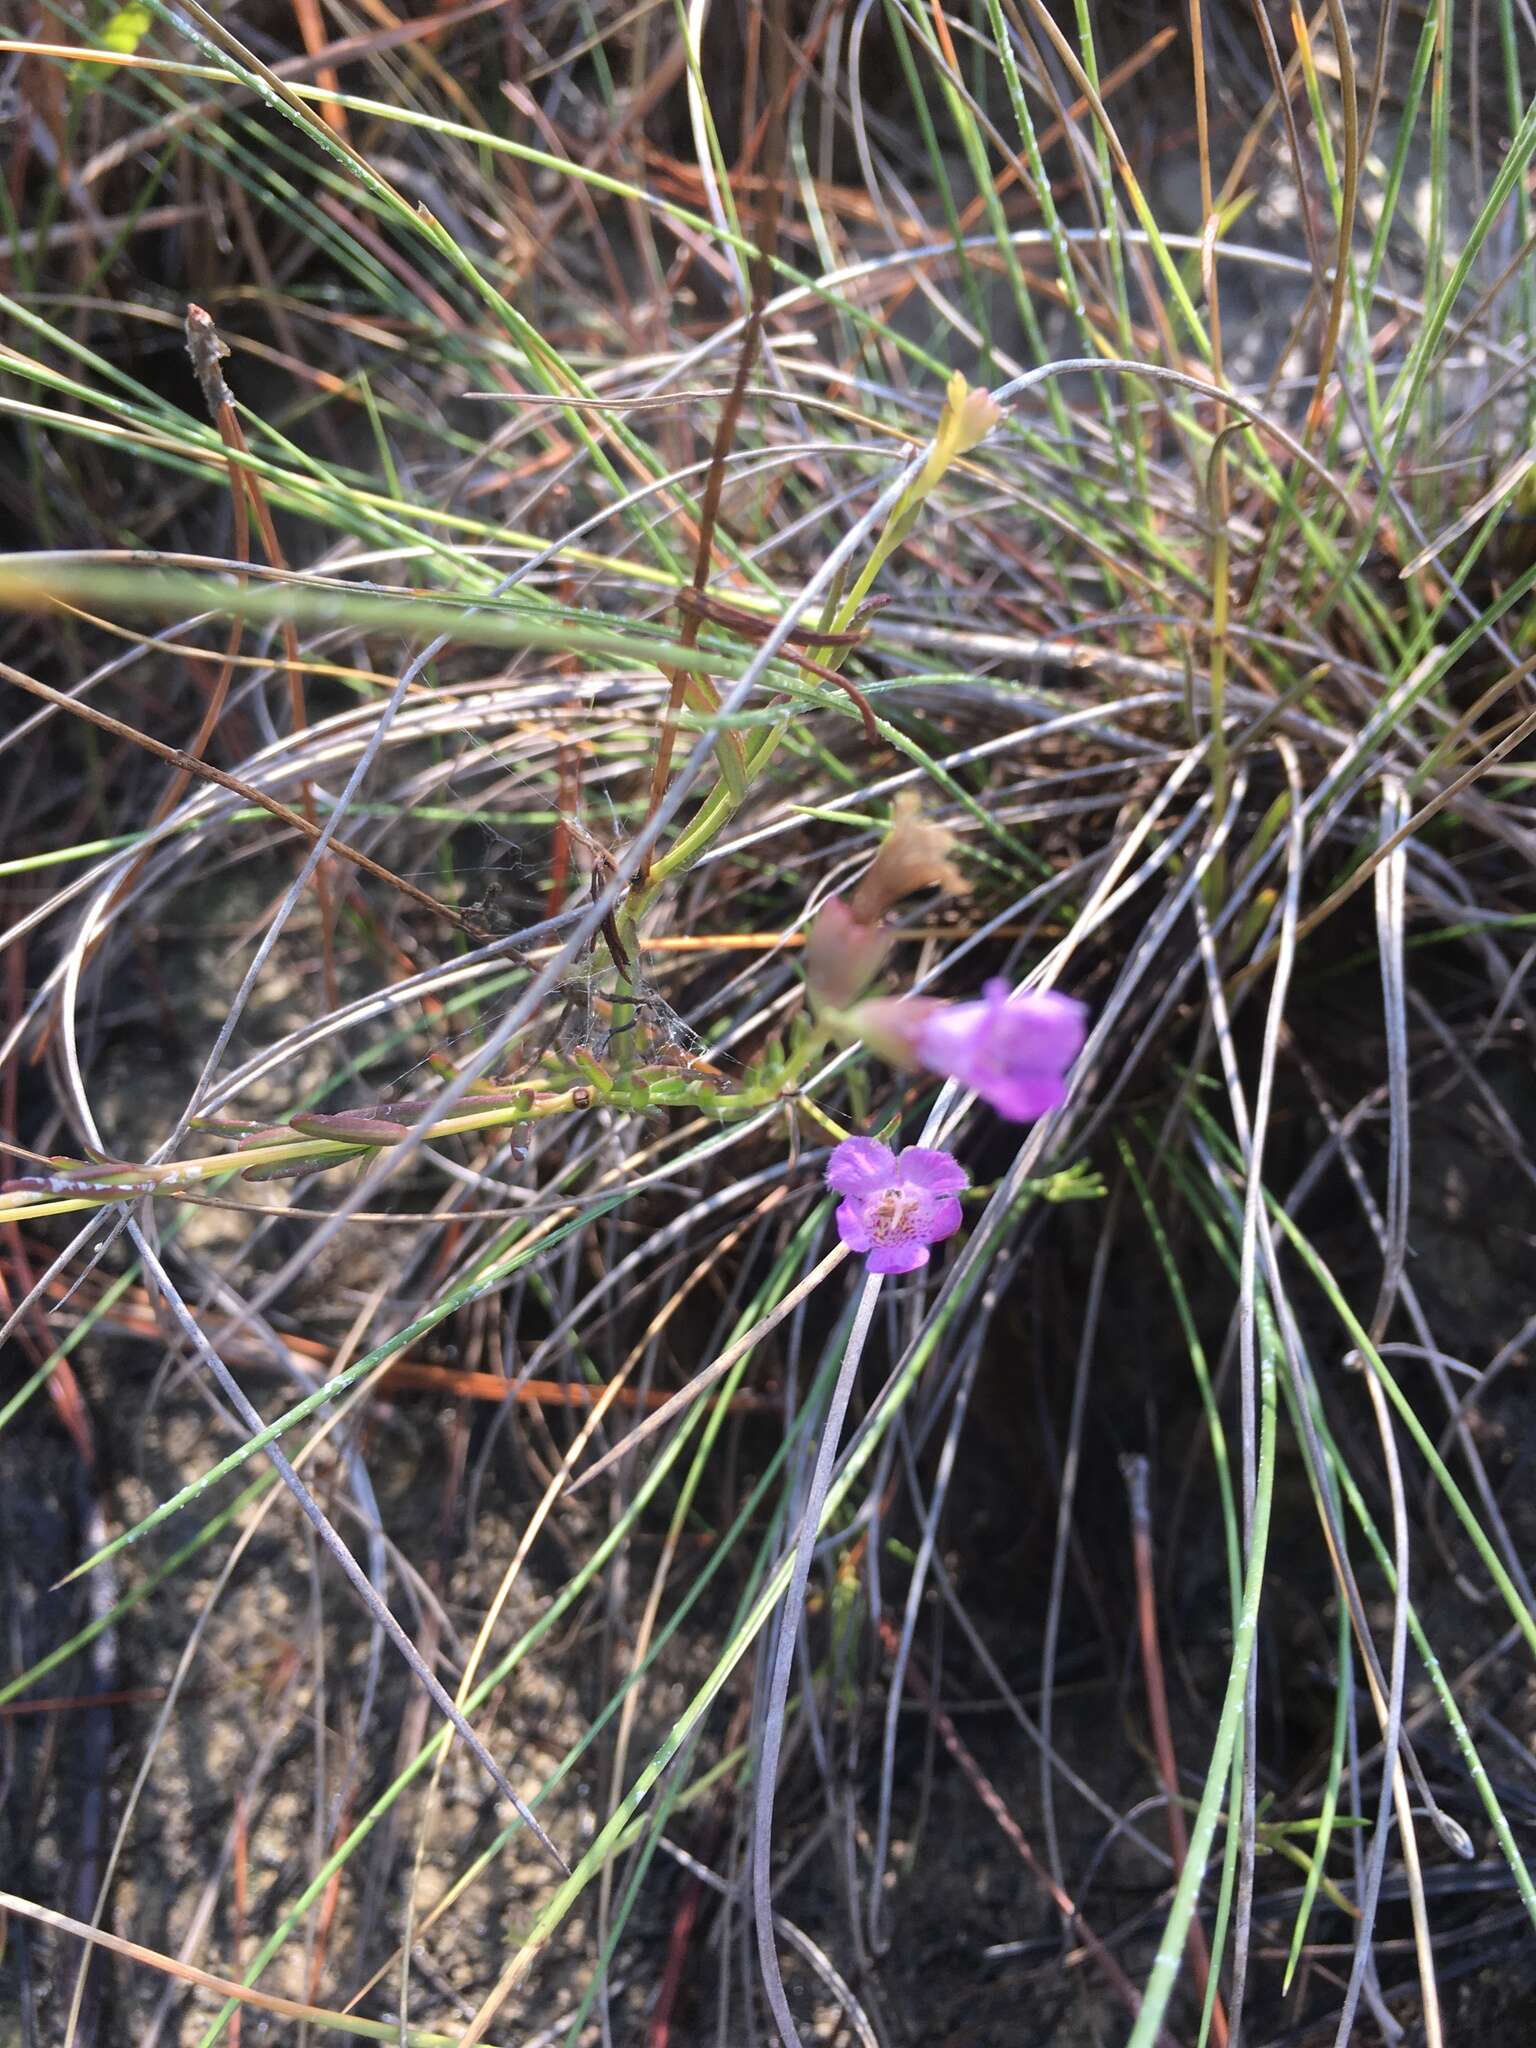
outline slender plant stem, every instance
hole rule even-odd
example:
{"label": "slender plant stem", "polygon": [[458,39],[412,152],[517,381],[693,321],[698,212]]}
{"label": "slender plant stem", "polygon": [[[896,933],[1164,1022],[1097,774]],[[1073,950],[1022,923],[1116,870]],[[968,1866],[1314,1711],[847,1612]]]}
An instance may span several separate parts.
{"label": "slender plant stem", "polygon": [[782,1747],[788,1698],[799,1631],[822,1511],[828,1494],[841,1433],[883,1278],[870,1272],[858,1302],[823,1427],[798,1536],[792,1574],[782,1603],[763,1715],[763,1737],[757,1766],[752,1849],[752,1900],[759,1959],[766,1994],[784,2048],[801,2048],[780,1970],[773,1924],[771,1855],[776,1782]]}

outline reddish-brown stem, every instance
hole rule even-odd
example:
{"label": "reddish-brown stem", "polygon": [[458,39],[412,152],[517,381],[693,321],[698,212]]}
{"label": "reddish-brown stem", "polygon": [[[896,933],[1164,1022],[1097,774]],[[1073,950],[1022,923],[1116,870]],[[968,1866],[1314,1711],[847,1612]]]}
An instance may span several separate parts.
{"label": "reddish-brown stem", "polygon": [[[319,57],[326,50],[327,36],[317,0],[293,0],[293,11],[306,51],[313,57]],[[339,106],[322,101],[318,111],[329,127],[345,142],[348,132],[345,111]],[[339,77],[333,66],[318,64],[315,73],[316,83],[324,90],[335,92],[339,89]]]}
{"label": "reddish-brown stem", "polygon": [[556,821],[552,838],[550,875],[546,905],[546,916],[555,917],[563,908],[566,900],[571,864],[571,833],[566,817],[575,811],[580,798],[580,785],[576,770],[576,752],[567,742],[562,742],[557,754],[558,796]]}
{"label": "reddish-brown stem", "polygon": [[[311,2003],[318,2003],[338,1904],[344,1864],[339,1862],[329,1877],[320,1901],[315,1930],[307,1996]],[[344,1841],[350,1833],[354,1806],[354,1794],[349,1794],[338,1815],[333,1841]]]}
{"label": "reddish-brown stem", "polygon": [[[697,1927],[704,1894],[704,1880],[694,1871],[689,1872],[673,1919],[663,1977],[649,2021],[646,2048],[671,2048],[673,2020],[690,1950]],[[703,1861],[714,1860],[727,1828],[723,1781],[715,1789],[708,1851]],[[747,1701],[739,1702],[726,1733],[723,1747],[728,1754],[740,1746],[750,1714]]]}
{"label": "reddish-brown stem", "polygon": [[[611,1388],[583,1382],[540,1379],[513,1381],[500,1374],[401,1359],[388,1366],[380,1382],[380,1393],[389,1397],[411,1392],[435,1394],[457,1400],[584,1412],[602,1399],[619,1408],[646,1413],[658,1412],[674,1397],[666,1388]],[[102,1315],[102,1326],[153,1343],[162,1335],[145,1290],[132,1286]],[[335,1351],[319,1341],[290,1332],[284,1339],[285,1349],[308,1369],[329,1377],[341,1367]],[[271,1347],[219,1330],[219,1339],[232,1359],[243,1365],[271,1363]],[[47,1284],[46,1297],[61,1305],[70,1298],[81,1311],[99,1306],[99,1291],[57,1279]],[[730,1413],[776,1412],[782,1409],[782,1399],[771,1391],[740,1390],[732,1397]],[[19,1258],[21,1233],[10,1229]]]}
{"label": "reddish-brown stem", "polygon": [[[731,386],[717,423],[700,511],[692,590],[701,594],[707,585],[726,467],[758,349],[770,289],[783,195],[784,123],[770,123],[764,144],[763,202],[758,225],[757,248],[748,279],[749,306]],[[670,690],[658,739],[648,798],[646,824],[654,817],[665,793],[676,743],[677,720],[690,693],[705,711],[716,709],[720,700],[712,682],[682,667],[666,670]],[[784,95],[787,74],[785,12],[781,0],[767,25],[766,78],[770,104],[778,104]],[[684,603],[680,642],[689,649],[696,645],[700,626],[700,611]],[[643,887],[652,861],[648,852],[637,879]],[[722,742],[743,752],[739,737],[726,733]]]}
{"label": "reddish-brown stem", "polygon": [[[812,627],[796,627],[786,636],[786,644],[796,646],[799,667],[843,690],[859,710],[868,739],[878,743],[879,733],[874,712],[865,695],[843,674],[812,659],[797,649],[808,643],[820,646],[858,646],[867,636],[867,627],[847,632],[818,632]],[[685,614],[685,625],[694,615],[755,640],[764,638],[769,624],[759,615],[719,599],[690,585],[678,591],[673,601]]]}

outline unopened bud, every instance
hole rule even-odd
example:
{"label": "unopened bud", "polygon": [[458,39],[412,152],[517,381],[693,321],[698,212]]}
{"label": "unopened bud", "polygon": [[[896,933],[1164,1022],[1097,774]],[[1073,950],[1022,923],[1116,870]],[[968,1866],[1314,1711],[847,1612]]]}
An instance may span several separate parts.
{"label": "unopened bud", "polygon": [[818,1009],[840,1011],[853,1003],[879,972],[892,945],[892,935],[875,919],[865,920],[841,897],[832,897],[819,909],[807,935],[803,965],[810,994]]}

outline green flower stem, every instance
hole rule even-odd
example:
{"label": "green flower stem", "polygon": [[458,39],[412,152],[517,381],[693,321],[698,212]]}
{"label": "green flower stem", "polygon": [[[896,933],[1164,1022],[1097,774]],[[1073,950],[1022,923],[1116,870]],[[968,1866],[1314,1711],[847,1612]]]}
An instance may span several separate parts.
{"label": "green flower stem", "polygon": [[1259,1329],[1260,1406],[1257,1480],[1250,1545],[1223,1706],[1184,1865],[1148,1980],[1143,2002],[1126,2048],[1152,2048],[1160,2038],[1164,2016],[1185,1954],[1187,1934],[1198,1903],[1216,1829],[1229,1788],[1228,1778],[1244,1718],[1248,1676],[1255,1648],[1274,1490],[1279,1336],[1267,1300],[1256,1304]]}
{"label": "green flower stem", "polygon": [[[484,1109],[465,1111],[428,1126],[426,1134],[432,1140],[583,1112],[600,1100],[633,1112],[688,1107],[723,1119],[751,1116],[771,1105],[808,1065],[817,1047],[813,1043],[791,1068],[771,1062],[740,1086],[722,1087],[717,1078],[679,1068],[635,1066],[610,1075],[589,1057],[581,1064],[581,1079],[556,1090],[527,1089]],[[373,1155],[380,1147],[377,1140],[299,1136],[283,1139],[274,1126],[274,1142],[161,1166],[86,1166],[42,1176],[42,1187],[17,1189],[0,1198],[0,1224],[105,1207],[140,1196],[183,1195],[199,1185],[254,1171],[262,1177],[322,1169]],[[401,1139],[409,1126],[400,1124]]]}
{"label": "green flower stem", "polygon": [[[321,1169],[375,1152],[378,1145],[340,1139],[297,1137],[241,1150],[158,1166],[82,1167],[76,1175],[65,1170],[45,1177],[49,1185],[39,1189],[20,1189],[0,1198],[0,1223],[103,1207],[138,1195],[180,1194],[199,1183],[257,1169],[267,1176],[286,1170]],[[500,1100],[495,1107],[457,1114],[431,1126],[429,1136],[437,1138],[505,1126],[588,1108],[594,1091],[588,1084],[550,1093],[531,1089],[510,1102]]]}

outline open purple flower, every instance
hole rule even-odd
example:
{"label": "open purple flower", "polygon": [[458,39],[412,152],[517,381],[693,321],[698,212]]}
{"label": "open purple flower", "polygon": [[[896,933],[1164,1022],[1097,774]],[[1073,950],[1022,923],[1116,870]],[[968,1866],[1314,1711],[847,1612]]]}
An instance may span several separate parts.
{"label": "open purple flower", "polygon": [[868,1270],[879,1273],[905,1273],[929,1263],[930,1246],[955,1234],[963,1219],[958,1194],[968,1186],[968,1175],[951,1154],[937,1149],[907,1147],[898,1155],[880,1141],[853,1136],[834,1149],[825,1172],[828,1186],[845,1197],[835,1215],[840,1238],[853,1250],[867,1255]]}
{"label": "open purple flower", "polygon": [[1059,1107],[1066,1097],[1066,1073],[1082,1048],[1086,1030],[1086,1006],[1074,999],[1051,991],[1013,996],[1006,981],[997,977],[984,984],[982,1000],[937,1006],[923,1017],[914,1036],[914,1049],[923,1067],[953,1077],[1013,1121],[1032,1121]]}

